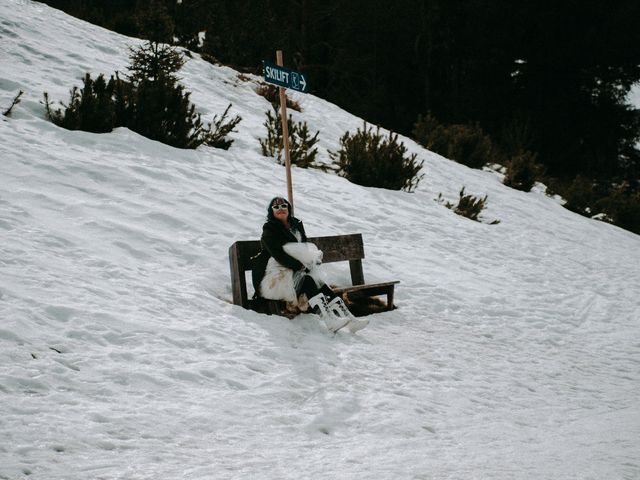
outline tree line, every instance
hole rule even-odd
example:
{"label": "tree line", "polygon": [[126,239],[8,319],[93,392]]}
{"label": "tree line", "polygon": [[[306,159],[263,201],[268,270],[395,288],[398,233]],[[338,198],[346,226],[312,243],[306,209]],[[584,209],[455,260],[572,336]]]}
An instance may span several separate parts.
{"label": "tree line", "polygon": [[[421,116],[428,116],[443,125],[471,125],[481,128],[505,157],[531,151],[549,175],[567,186],[579,176],[590,179],[592,190],[606,190],[613,184],[637,194],[640,175],[640,112],[624,102],[629,90],[640,78],[640,30],[635,23],[640,16],[640,1],[569,0],[562,2],[487,0],[354,0],[347,2],[335,0],[176,0],[47,0],[51,6],[125,34],[148,38],[158,34],[144,19],[161,11],[166,17],[165,40],[202,53],[205,58],[261,75],[261,60],[273,59],[276,48],[284,51],[285,65],[306,73],[312,92],[373,123],[409,136]],[[206,32],[203,43],[199,32]]]}

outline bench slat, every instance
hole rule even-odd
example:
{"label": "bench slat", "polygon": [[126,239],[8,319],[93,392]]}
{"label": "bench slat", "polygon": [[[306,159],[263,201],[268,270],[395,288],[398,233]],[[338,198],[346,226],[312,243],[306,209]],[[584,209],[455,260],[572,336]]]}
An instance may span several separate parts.
{"label": "bench slat", "polygon": [[338,292],[353,292],[362,290],[373,289],[386,289],[399,283],[401,281],[388,281],[390,282],[385,282],[373,284],[359,285],[348,286],[344,286],[332,288],[333,291]]}
{"label": "bench slat", "polygon": [[323,253],[323,263],[330,263],[339,261],[354,260],[361,260],[365,257],[362,236],[361,234],[351,234],[349,235],[323,237],[309,237],[308,241],[315,244]]}
{"label": "bench slat", "polygon": [[394,281],[392,282],[352,286],[348,286],[333,288],[332,289],[336,294],[340,295],[344,293],[351,294],[356,297],[360,296],[393,295],[394,285],[400,282]]}
{"label": "bench slat", "polygon": [[381,295],[386,295],[387,299],[387,306],[386,310],[392,310],[394,307],[394,290],[395,284],[399,283],[399,281],[388,282],[366,285],[358,285],[341,287],[332,289],[336,294],[341,295],[345,293],[352,299]]}

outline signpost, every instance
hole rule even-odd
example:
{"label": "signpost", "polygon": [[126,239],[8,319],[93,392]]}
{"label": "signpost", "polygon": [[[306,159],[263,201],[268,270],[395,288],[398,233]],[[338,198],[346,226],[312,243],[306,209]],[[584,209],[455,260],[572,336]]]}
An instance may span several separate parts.
{"label": "signpost", "polygon": [[276,51],[276,64],[267,61],[263,61],[264,73],[264,80],[269,83],[280,86],[279,87],[283,141],[285,153],[285,159],[288,199],[289,203],[293,206],[293,194],[291,172],[291,164],[289,148],[289,141],[285,89],[289,88],[303,93],[307,92],[307,83],[306,79],[302,73],[283,67],[282,50]]}
{"label": "signpost", "polygon": [[305,93],[308,91],[306,79],[303,74],[284,67],[279,64],[274,64],[267,61],[263,61],[265,81],[276,85]]}

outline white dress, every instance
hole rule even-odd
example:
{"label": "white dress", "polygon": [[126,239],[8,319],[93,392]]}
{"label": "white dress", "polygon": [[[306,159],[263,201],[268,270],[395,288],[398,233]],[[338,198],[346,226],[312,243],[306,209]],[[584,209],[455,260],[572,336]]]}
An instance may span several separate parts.
{"label": "white dress", "polygon": [[275,300],[283,300],[295,305],[298,305],[298,295],[305,275],[310,275],[315,281],[319,288],[326,283],[324,279],[324,275],[321,268],[322,258],[322,253],[315,244],[307,242],[292,242],[284,245],[283,250],[288,254],[299,261],[309,269],[309,274],[302,271],[293,272],[293,270],[278,263],[272,256],[269,260],[266,267],[265,275],[260,284],[260,290],[263,298]]}

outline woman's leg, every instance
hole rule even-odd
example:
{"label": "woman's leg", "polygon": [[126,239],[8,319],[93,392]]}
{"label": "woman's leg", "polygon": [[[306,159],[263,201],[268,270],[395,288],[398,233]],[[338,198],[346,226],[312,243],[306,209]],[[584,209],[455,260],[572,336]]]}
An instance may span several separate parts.
{"label": "woman's leg", "polygon": [[300,288],[299,294],[306,293],[307,298],[311,298],[315,296],[319,293],[324,294],[328,301],[330,301],[338,296],[332,291],[330,287],[325,284],[318,288],[315,280],[309,275],[305,275],[302,281]]}
{"label": "woman's leg", "polygon": [[318,288],[315,281],[309,275],[305,275],[302,281],[299,294],[305,293],[308,299],[312,298],[322,291]]}
{"label": "woman's leg", "polygon": [[328,285],[324,284],[323,285],[320,289],[320,292],[324,294],[330,300],[331,300],[337,297],[337,296],[331,289]]}

